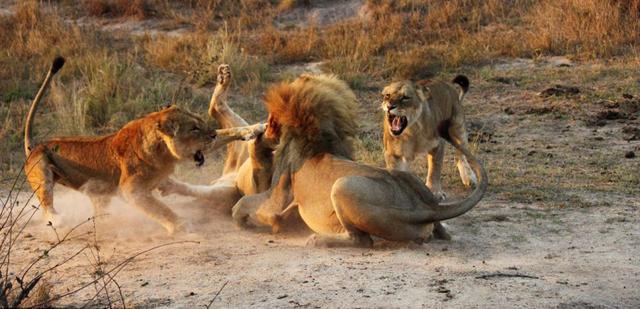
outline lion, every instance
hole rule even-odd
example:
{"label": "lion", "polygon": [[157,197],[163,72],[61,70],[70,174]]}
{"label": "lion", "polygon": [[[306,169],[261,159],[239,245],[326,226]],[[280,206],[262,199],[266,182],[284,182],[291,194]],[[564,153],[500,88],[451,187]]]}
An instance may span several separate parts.
{"label": "lion", "polygon": [[231,129],[213,130],[198,116],[175,106],[168,107],[130,122],[117,132],[102,136],[77,136],[56,138],[36,143],[32,136],[32,126],[39,103],[53,77],[62,67],[65,61],[63,57],[56,57],[29,110],[25,126],[25,135],[24,139],[26,159],[25,168],[27,179],[40,202],[45,219],[51,221],[56,212],[53,206],[53,188],[56,183],[84,192],[90,197],[96,213],[102,212],[114,194],[120,193],[124,199],[139,208],[150,218],[164,227],[170,235],[184,228],[184,222],[162,202],[150,193],[169,178],[178,162],[190,158],[196,161],[198,166],[203,165],[205,158],[203,152],[208,149],[216,149],[236,140],[253,138],[264,130],[265,125],[261,124]]}
{"label": "lion", "polygon": [[[214,201],[218,208],[224,211],[229,211],[242,196],[255,194],[266,191],[269,187],[272,173],[272,158],[276,140],[265,137],[261,132],[255,139],[248,141],[236,141],[227,145],[227,151],[222,176],[208,185],[193,185],[172,179],[160,188],[164,195],[173,193],[190,196],[205,201]],[[248,126],[247,122],[230,108],[227,103],[228,90],[231,83],[231,70],[228,64],[221,64],[218,68],[218,78],[210,102],[208,112],[210,117],[217,121],[225,129]],[[273,130],[275,124],[271,123]]]}
{"label": "lion", "polygon": [[[278,131],[274,133],[268,125],[265,135],[278,134],[279,140],[273,160],[274,170],[270,189],[262,193],[243,197],[233,208],[234,220],[241,226],[247,226],[249,222],[256,221],[277,231],[280,219],[296,208],[305,223],[314,233],[306,243],[316,246],[355,246],[370,247],[373,243],[371,235],[393,241],[411,241],[422,243],[432,235],[433,223],[461,215],[473,208],[481,200],[487,189],[488,178],[484,167],[466,147],[457,135],[450,134],[455,128],[444,123],[441,129],[441,136],[467,157],[473,170],[478,176],[478,184],[470,195],[461,201],[449,202],[440,202],[419,178],[408,172],[384,169],[354,162],[353,142],[355,138],[357,101],[354,93],[345,83],[332,75],[303,75],[291,83],[283,83],[268,89],[265,100],[269,115],[277,125]],[[245,209],[256,210],[253,219],[250,211]]]}
{"label": "lion", "polygon": [[[445,199],[446,195],[442,189],[441,172],[444,155],[444,143],[440,136],[442,127],[448,128],[449,135],[461,141],[464,148],[468,148],[467,135],[464,125],[464,116],[461,102],[470,85],[468,78],[462,75],[458,75],[450,82],[439,80],[423,80],[415,82],[408,80],[394,82],[383,88],[381,106],[384,112],[383,131],[384,156],[387,169],[410,171],[409,165],[416,157],[426,154],[427,158],[428,170],[425,182],[428,188],[440,199]],[[455,158],[457,167],[463,184],[468,187],[477,182],[475,174],[471,170],[466,158],[461,151],[457,149]],[[443,239],[450,239],[451,237],[440,223],[436,223],[434,236]]]}

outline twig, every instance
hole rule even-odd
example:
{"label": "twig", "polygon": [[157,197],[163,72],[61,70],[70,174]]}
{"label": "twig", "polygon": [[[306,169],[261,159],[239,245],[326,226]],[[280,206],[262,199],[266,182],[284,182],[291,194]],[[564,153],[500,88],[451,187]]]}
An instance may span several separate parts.
{"label": "twig", "polygon": [[[160,248],[172,245],[188,243],[200,244],[196,241],[177,241],[158,245],[153,247],[139,252],[127,258],[97,278],[71,291],[56,296],[46,301],[51,302],[58,300],[62,298],[76,293],[101,280],[105,276],[112,273],[116,270],[120,269],[127,264],[137,257]],[[37,307],[41,306],[45,304],[45,302],[36,304],[32,307]],[[94,296],[88,301],[92,301],[96,297]],[[115,271],[114,275],[118,273]]]}
{"label": "twig", "polygon": [[539,279],[539,277],[535,276],[528,275],[522,274],[517,274],[502,273],[498,272],[498,273],[487,274],[475,277],[477,279],[483,279],[487,280],[491,278],[498,277],[505,277],[514,278],[512,277],[520,278]]}
{"label": "twig", "polygon": [[208,309],[210,308],[213,303],[217,298],[221,292],[229,282],[230,281],[226,281],[217,292],[213,298],[210,302],[206,307]]}

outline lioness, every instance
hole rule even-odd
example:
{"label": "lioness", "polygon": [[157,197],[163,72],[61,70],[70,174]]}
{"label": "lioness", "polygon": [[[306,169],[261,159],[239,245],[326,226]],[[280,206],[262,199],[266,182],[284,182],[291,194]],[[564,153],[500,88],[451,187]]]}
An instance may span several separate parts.
{"label": "lioness", "polygon": [[[175,193],[190,196],[207,201],[214,201],[221,210],[230,210],[242,196],[266,191],[270,184],[272,172],[272,158],[276,140],[266,138],[261,132],[256,138],[250,141],[239,141],[228,144],[226,157],[222,175],[219,179],[215,180],[209,185],[195,185],[182,182],[172,179],[160,188],[163,194]],[[217,81],[210,102],[208,113],[214,119],[225,129],[247,126],[247,122],[230,108],[227,103],[228,90],[231,83],[231,71],[229,65],[223,64],[218,67]]]}
{"label": "lioness", "polygon": [[269,89],[264,100],[270,116],[277,125],[279,132],[272,132],[270,125],[264,135],[278,134],[279,139],[274,158],[274,173],[270,189],[263,193],[243,197],[234,207],[234,220],[244,226],[250,214],[241,210],[245,208],[257,209],[256,218],[259,222],[276,229],[282,216],[296,207],[305,223],[316,233],[309,238],[308,244],[319,246],[333,246],[352,245],[368,247],[372,245],[371,235],[394,241],[413,241],[421,243],[431,235],[434,222],[456,217],[468,211],[480,201],[487,189],[487,175],[481,163],[466,149],[461,141],[449,135],[455,128],[444,123],[441,127],[441,135],[465,155],[479,178],[479,183],[470,196],[459,202],[440,202],[418,178],[408,172],[382,169],[358,163],[353,161],[353,142],[356,132],[355,118],[357,107],[355,95],[344,82],[333,76],[321,75],[303,75],[295,81],[282,84]]}
{"label": "lioness", "polygon": [[264,124],[232,129],[216,130],[209,129],[207,124],[196,115],[177,107],[172,106],[130,122],[117,132],[105,136],[89,137],[73,137],[55,138],[35,144],[31,133],[33,120],[40,101],[52,78],[64,64],[64,58],[58,57],[54,61],[41,87],[31,105],[25,126],[25,152],[27,157],[25,168],[28,181],[40,201],[45,219],[52,220],[52,216],[57,213],[53,207],[53,189],[55,182],[85,192],[91,199],[97,213],[107,206],[112,195],[119,192],[127,201],[141,209],[145,214],[165,228],[170,235],[183,227],[183,222],[163,203],[151,195],[151,191],[163,183],[174,172],[174,167],[179,160],[192,158],[201,166],[204,162],[203,150],[207,148],[218,148],[234,140],[253,138],[264,130]]}
{"label": "lioness", "polygon": [[[444,153],[444,143],[440,137],[442,128],[447,128],[450,137],[460,142],[463,147],[468,148],[466,131],[464,125],[464,117],[461,101],[469,87],[469,81],[465,76],[459,75],[451,83],[438,80],[424,80],[415,82],[407,80],[391,83],[382,90],[383,99],[381,106],[385,114],[383,122],[384,130],[383,134],[384,154],[387,168],[400,170],[409,171],[409,164],[418,156],[427,153],[428,171],[425,183],[438,198],[445,198],[441,183],[441,172]],[[478,182],[461,150],[456,150],[456,164],[462,181],[465,186]],[[460,90],[453,86],[458,85]]]}

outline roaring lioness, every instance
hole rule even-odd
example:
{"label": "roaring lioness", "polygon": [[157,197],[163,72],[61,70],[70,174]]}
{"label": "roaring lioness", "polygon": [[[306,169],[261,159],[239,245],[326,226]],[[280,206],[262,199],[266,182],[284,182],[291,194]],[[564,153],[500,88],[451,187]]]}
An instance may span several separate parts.
{"label": "roaring lioness", "polygon": [[[409,164],[418,156],[427,154],[428,172],[425,183],[438,198],[445,198],[441,183],[441,172],[444,153],[444,144],[441,138],[444,128],[451,139],[468,149],[467,136],[464,124],[464,116],[461,102],[469,87],[469,81],[465,76],[459,75],[450,82],[438,80],[424,80],[415,82],[407,80],[392,83],[384,88],[382,92],[383,99],[381,106],[384,112],[383,131],[384,156],[387,168],[405,171],[409,171]],[[468,187],[477,181],[462,151],[456,150],[456,164],[463,184]]]}
{"label": "roaring lioness", "polygon": [[266,94],[265,103],[273,121],[278,124],[279,132],[272,132],[270,125],[264,135],[278,134],[279,139],[274,158],[274,173],[270,189],[263,193],[243,197],[234,207],[234,220],[241,225],[245,225],[252,214],[242,209],[258,209],[254,219],[277,230],[280,218],[289,211],[296,208],[304,221],[316,234],[312,235],[308,244],[320,246],[339,246],[343,245],[372,246],[372,235],[390,240],[422,242],[431,235],[434,222],[456,217],[468,211],[480,201],[487,189],[487,175],[482,165],[464,146],[459,139],[451,138],[450,134],[455,128],[445,123],[440,128],[442,137],[467,156],[480,182],[469,197],[459,202],[440,202],[417,177],[408,172],[382,169],[354,162],[353,145],[357,128],[355,120],[357,105],[355,95],[344,82],[333,76],[321,75],[302,75],[298,80],[271,88]]}
{"label": "roaring lioness", "polygon": [[[207,201],[214,201],[221,210],[230,210],[241,197],[266,191],[269,187],[272,174],[272,158],[276,140],[265,137],[261,132],[255,139],[248,141],[239,141],[228,144],[226,157],[222,176],[214,181],[209,185],[195,185],[182,182],[172,179],[160,188],[163,194],[175,193],[190,196]],[[217,82],[211,98],[208,113],[214,119],[225,129],[247,126],[247,122],[230,108],[227,103],[228,90],[231,82],[231,71],[229,65],[223,64],[218,67]]]}
{"label": "roaring lioness", "polygon": [[152,196],[151,192],[168,179],[178,161],[193,157],[199,166],[204,163],[203,150],[214,149],[236,140],[253,138],[264,130],[264,124],[232,129],[213,130],[200,118],[194,114],[174,106],[152,113],[128,123],[121,130],[108,135],[92,137],[70,137],[56,138],[36,143],[32,136],[32,123],[40,101],[53,77],[64,64],[64,58],[58,57],[54,61],[41,87],[31,105],[25,126],[25,152],[27,157],[25,168],[28,181],[40,201],[45,219],[50,220],[56,212],[53,206],[53,188],[56,183],[85,192],[91,199],[95,210],[100,213],[107,205],[114,194],[119,193],[129,202],[142,210],[145,214],[165,228],[170,234],[183,227],[183,222],[164,203]]}

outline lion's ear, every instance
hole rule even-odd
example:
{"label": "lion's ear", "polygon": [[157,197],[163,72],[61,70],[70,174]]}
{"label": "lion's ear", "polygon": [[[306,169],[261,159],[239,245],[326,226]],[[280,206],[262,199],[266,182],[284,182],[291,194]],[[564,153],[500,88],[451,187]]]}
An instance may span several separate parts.
{"label": "lion's ear", "polygon": [[178,122],[170,120],[161,120],[156,123],[156,125],[158,130],[164,134],[173,137],[176,135],[179,128],[179,126]]}

